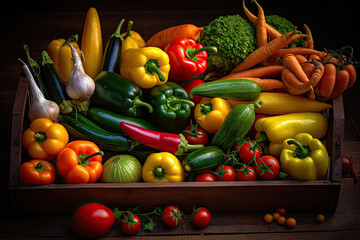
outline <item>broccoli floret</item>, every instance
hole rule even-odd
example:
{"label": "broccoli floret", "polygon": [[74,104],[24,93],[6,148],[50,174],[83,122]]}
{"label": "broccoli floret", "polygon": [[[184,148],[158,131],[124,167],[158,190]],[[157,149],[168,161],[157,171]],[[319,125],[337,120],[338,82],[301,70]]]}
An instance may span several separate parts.
{"label": "broccoli floret", "polygon": [[[271,26],[282,34],[284,34],[286,33],[294,30],[295,26],[292,22],[285,18],[278,15],[269,15],[267,16],[266,17],[266,23],[270,25]],[[296,47],[303,47],[304,44],[304,40],[302,39],[298,41],[295,43]]]}
{"label": "broccoli floret", "polygon": [[252,52],[256,49],[256,29],[254,25],[240,16],[238,15],[229,15],[225,16],[222,16],[212,21],[206,26],[204,28],[200,36],[200,43],[205,46],[216,46],[218,50],[217,54],[209,53],[208,61],[209,67],[222,73],[221,75],[227,74],[240,63]]}

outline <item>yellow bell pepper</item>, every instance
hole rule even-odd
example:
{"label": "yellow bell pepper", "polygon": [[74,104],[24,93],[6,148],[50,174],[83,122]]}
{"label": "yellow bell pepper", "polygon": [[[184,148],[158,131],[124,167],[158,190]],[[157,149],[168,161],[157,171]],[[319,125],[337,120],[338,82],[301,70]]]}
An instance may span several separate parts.
{"label": "yellow bell pepper", "polygon": [[280,154],[283,141],[288,138],[292,138],[296,135],[300,133],[309,133],[314,137],[319,139],[326,135],[328,123],[324,116],[320,113],[304,112],[306,113],[293,113],[275,116],[270,117],[262,118],[256,121],[255,125],[256,135],[257,142],[263,141],[264,138],[269,140],[269,147],[264,149],[266,153],[278,157]]}
{"label": "yellow bell pepper", "polygon": [[148,156],[143,166],[142,171],[142,177],[145,182],[180,182],[184,181],[185,177],[185,172],[181,163],[174,155],[168,152],[161,152],[157,153],[154,153]]}
{"label": "yellow bell pepper", "polygon": [[79,47],[77,43],[78,37],[77,33],[76,35],[72,35],[71,37],[66,40],[62,38],[53,40],[49,43],[47,47],[47,51],[51,59],[54,63],[55,68],[64,82],[67,82],[71,73],[73,69],[72,62],[72,55],[71,50],[68,44],[72,44],[78,52],[79,56],[81,56],[81,52]]}
{"label": "yellow bell pepper", "polygon": [[283,143],[280,158],[281,163],[283,171],[287,173],[291,176],[296,179],[304,180],[308,180],[325,179],[326,177],[329,165],[329,156],[327,151],[325,147],[319,139],[313,138],[310,134],[306,133],[300,133],[295,136],[294,139],[290,138],[286,139]]}
{"label": "yellow bell pepper", "polygon": [[120,68],[120,72],[123,77],[133,82],[142,88],[146,89],[151,88],[157,85],[161,85],[166,83],[168,79],[168,75],[170,70],[169,59],[168,55],[164,51],[159,48],[153,47],[146,47],[142,48],[132,48],[128,49],[123,53],[122,58],[122,62]]}
{"label": "yellow bell pepper", "polygon": [[30,127],[24,131],[22,140],[23,146],[27,149],[30,156],[35,159],[49,160],[56,156],[61,150],[65,147],[69,140],[69,135],[65,127],[58,123],[54,123],[46,118],[37,118],[31,122]]}
{"label": "yellow bell pepper", "polygon": [[217,97],[213,98],[203,97],[200,102],[195,106],[194,113],[194,117],[196,122],[204,129],[208,132],[213,134],[216,133],[223,123],[227,115],[230,111],[232,107],[228,101],[224,99]]}
{"label": "yellow bell pepper", "polygon": [[102,64],[103,54],[103,48],[101,28],[100,20],[97,11],[94,7],[90,7],[87,12],[83,29],[81,45],[81,49],[83,52],[85,60],[83,64],[85,72],[88,75],[93,79],[100,73]]}
{"label": "yellow bell pepper", "polygon": [[128,23],[128,25],[127,32],[121,34],[121,35],[123,38],[121,53],[121,56],[127,49],[132,48],[141,48],[145,47],[145,41],[140,34],[132,30],[131,30],[133,23],[134,22],[130,20]]}

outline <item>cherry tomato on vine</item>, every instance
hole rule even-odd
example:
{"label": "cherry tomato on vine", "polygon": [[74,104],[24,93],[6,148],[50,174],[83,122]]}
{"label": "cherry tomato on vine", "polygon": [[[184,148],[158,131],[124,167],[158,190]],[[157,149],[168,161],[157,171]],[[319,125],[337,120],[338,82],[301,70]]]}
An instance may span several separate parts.
{"label": "cherry tomato on vine", "polygon": [[257,175],[254,168],[251,166],[241,166],[237,171],[237,180],[242,181],[255,181],[257,179]]}
{"label": "cherry tomato on vine", "polygon": [[235,181],[236,179],[236,174],[235,169],[228,165],[219,165],[216,171],[215,177],[216,179],[216,181]]}
{"label": "cherry tomato on vine", "polygon": [[79,235],[83,237],[96,238],[104,235],[108,232],[115,222],[115,218],[113,212],[107,207],[101,204],[97,203],[89,203],[82,206],[76,210],[72,218],[71,226],[74,231]]}
{"label": "cherry tomato on vine", "polygon": [[254,159],[255,156],[255,161],[253,161],[253,163],[261,157],[261,149],[259,145],[253,142],[245,142],[240,146],[239,155],[242,160],[246,163],[248,163]]}
{"label": "cherry tomato on vine", "polygon": [[280,169],[279,162],[275,157],[268,155],[264,155],[266,156],[262,156],[258,161],[257,159],[255,169],[257,174],[261,179],[270,180],[275,178],[278,174]]}
{"label": "cherry tomato on vine", "polygon": [[163,210],[162,216],[162,219],[166,226],[174,227],[178,226],[182,219],[182,214],[180,210],[176,207],[172,205],[168,206]]}
{"label": "cherry tomato on vine", "polygon": [[208,173],[203,173],[196,176],[195,179],[196,182],[215,182],[215,177],[212,173],[206,172]]}
{"label": "cherry tomato on vine", "polygon": [[211,215],[208,209],[207,209],[203,207],[199,207],[201,208],[194,209],[194,212],[191,220],[194,225],[198,227],[205,227],[208,225],[209,225],[211,219]]}
{"label": "cherry tomato on vine", "polygon": [[182,133],[185,137],[189,144],[201,144],[206,145],[208,140],[208,136],[206,131],[200,127],[199,127],[197,122],[195,125],[190,120],[190,125],[187,126]]}
{"label": "cherry tomato on vine", "polygon": [[141,221],[139,217],[137,215],[133,214],[126,214],[121,221],[121,227],[122,231],[128,235],[133,235],[137,233],[140,230],[141,226]]}

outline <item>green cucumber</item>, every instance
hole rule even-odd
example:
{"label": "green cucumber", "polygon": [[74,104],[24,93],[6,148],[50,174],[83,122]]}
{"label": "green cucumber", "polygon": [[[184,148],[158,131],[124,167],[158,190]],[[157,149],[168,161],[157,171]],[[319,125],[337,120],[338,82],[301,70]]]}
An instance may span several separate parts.
{"label": "green cucumber", "polygon": [[262,89],[258,83],[247,79],[226,79],[222,80],[207,82],[194,87],[189,94],[191,99],[192,95],[197,95],[205,97],[217,97],[234,100],[245,101],[252,101],[256,100],[259,96]]}
{"label": "green cucumber", "polygon": [[261,101],[260,103],[246,104],[240,104],[233,107],[228,114],[219,130],[216,132],[212,140],[212,144],[219,147],[225,151],[234,145],[237,139],[243,139],[250,129],[255,119],[255,113],[254,108],[259,108],[261,105]]}
{"label": "green cucumber", "polygon": [[219,164],[223,163],[224,158],[225,154],[224,153],[219,147],[215,146],[206,146],[204,147],[199,149],[192,152],[183,159],[182,164],[186,173],[200,173],[208,171],[214,167],[218,166]]}
{"label": "green cucumber", "polygon": [[124,134],[114,133],[108,132],[95,125],[87,124],[84,119],[78,120],[71,116],[65,115],[60,115],[59,118],[60,123],[66,128],[69,134],[78,139],[88,140],[93,142],[98,145],[101,150],[106,150],[110,151],[117,152],[131,151],[134,147],[137,144],[131,140]]}
{"label": "green cucumber", "polygon": [[124,122],[136,125],[142,127],[146,129],[157,131],[162,131],[160,129],[144,119],[140,118],[133,117],[129,117],[115,113],[111,111],[100,108],[91,108],[87,113],[87,117],[96,124],[103,128],[104,129],[109,131],[112,132],[124,133],[121,128],[120,126],[120,122]]}

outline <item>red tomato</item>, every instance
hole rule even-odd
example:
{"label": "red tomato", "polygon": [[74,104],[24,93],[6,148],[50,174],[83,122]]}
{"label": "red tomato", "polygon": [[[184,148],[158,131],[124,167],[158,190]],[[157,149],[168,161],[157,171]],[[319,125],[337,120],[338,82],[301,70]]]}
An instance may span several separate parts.
{"label": "red tomato", "polygon": [[255,167],[257,175],[261,178],[266,180],[270,180],[275,178],[278,175],[279,171],[279,164],[278,160],[274,157],[269,155],[264,155],[266,156],[262,156],[257,162],[256,160],[256,167]]}
{"label": "red tomato", "polygon": [[216,180],[219,181],[235,181],[236,179],[236,174],[234,168],[228,165],[219,165],[219,166],[216,171]]}
{"label": "red tomato", "polygon": [[[193,88],[198,85],[200,85],[206,82],[200,79],[195,79],[191,81],[183,86],[183,87],[186,91],[189,94],[192,88]],[[192,98],[189,99],[195,103],[195,104],[199,103],[202,98],[202,96],[194,95],[193,94]]]}
{"label": "red tomato", "polygon": [[196,176],[195,179],[196,182],[215,182],[215,177],[212,173],[206,172],[208,173],[203,173]]}
{"label": "red tomato", "polygon": [[198,126],[198,122],[194,125],[191,120],[190,123],[191,124],[187,126],[182,133],[185,137],[189,144],[201,144],[206,145],[208,140],[208,136],[205,130]]}
{"label": "red tomato", "polygon": [[168,206],[163,210],[162,217],[163,222],[168,226],[173,227],[177,226],[181,221],[182,219],[182,215],[179,209],[176,207],[172,205]]}
{"label": "red tomato", "polygon": [[211,219],[211,215],[207,208],[203,208],[205,207],[201,207],[195,210],[195,214],[193,214],[192,220],[191,220],[194,225],[198,227],[205,227],[209,224]]}
{"label": "red tomato", "polygon": [[254,168],[250,166],[245,166],[247,167],[241,166],[237,172],[237,180],[242,181],[255,181],[257,178],[257,176]]}
{"label": "red tomato", "polygon": [[141,222],[140,218],[136,215],[134,214],[130,214],[132,215],[126,215],[121,221],[121,228],[123,232],[129,235],[133,235],[137,233],[140,230],[141,226]]}
{"label": "red tomato", "polygon": [[259,145],[253,142],[246,142],[244,143],[238,147],[239,151],[238,152],[241,159],[246,163],[248,163],[254,159],[255,156],[255,161],[252,162],[254,163],[259,159],[261,155],[261,149]]}
{"label": "red tomato", "polygon": [[108,232],[115,222],[115,218],[113,212],[107,207],[101,204],[97,203],[89,203],[82,206],[76,210],[72,218],[71,226],[74,231],[79,235],[83,237],[96,238],[104,235]]}

